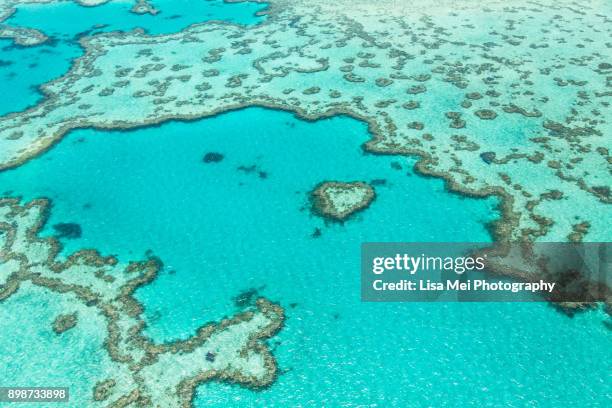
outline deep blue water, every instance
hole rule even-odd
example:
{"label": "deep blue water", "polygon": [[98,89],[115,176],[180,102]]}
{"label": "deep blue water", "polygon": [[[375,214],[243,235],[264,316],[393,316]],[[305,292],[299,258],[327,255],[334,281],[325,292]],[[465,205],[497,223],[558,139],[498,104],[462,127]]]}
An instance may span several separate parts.
{"label": "deep blue water", "polygon": [[237,4],[225,3],[221,0],[155,0],[154,5],[162,11],[154,16],[148,14],[140,15],[129,12],[133,2],[129,1],[117,2],[113,1],[97,7],[83,7],[72,1],[61,2],[54,4],[29,4],[20,6],[15,14],[3,23],[18,27],[26,27],[39,29],[51,38],[50,42],[39,46],[31,47],[14,46],[11,40],[0,39],[0,115],[22,110],[37,103],[42,97],[38,90],[38,86],[62,75],[69,69],[72,60],[82,55],[83,51],[78,42],[80,37],[103,32],[118,31],[129,31],[137,28],[141,28],[152,34],[158,34],[178,32],[191,24],[214,20],[219,20],[241,24],[255,24],[263,21],[265,17],[259,17],[254,14],[264,9],[267,5],[250,2]]}
{"label": "deep blue water", "polygon": [[[539,406],[604,406],[612,390],[609,381],[611,340],[600,311],[570,319],[544,304],[365,304],[360,302],[359,258],[360,244],[365,241],[490,241],[484,224],[496,218],[495,199],[475,200],[446,192],[442,181],[413,174],[414,159],[365,155],[359,146],[369,137],[365,124],[341,116],[312,123],[302,121],[285,112],[253,108],[193,122],[177,122],[126,132],[76,130],[42,156],[14,170],[0,173],[0,189],[28,199],[43,196],[53,199],[53,209],[45,234],[54,234],[51,225],[60,222],[79,222],[84,233],[80,239],[64,241],[66,254],[82,247],[94,247],[125,260],[142,258],[149,249],[166,263],[159,279],[136,293],[145,306],[146,333],[157,341],[188,337],[202,323],[237,311],[232,298],[250,288],[286,307],[287,321],[282,331],[270,342],[283,372],[271,389],[256,393],[235,386],[213,383],[200,386],[196,406],[455,406],[459,405],[524,406],[537,399]],[[376,187],[378,197],[370,207],[345,224],[327,224],[309,212],[308,191],[323,180],[386,180]],[[206,164],[201,160],[208,151],[225,155],[220,163]],[[320,238],[311,237],[316,228],[322,229]],[[240,166],[256,169],[250,172],[238,170]]]}

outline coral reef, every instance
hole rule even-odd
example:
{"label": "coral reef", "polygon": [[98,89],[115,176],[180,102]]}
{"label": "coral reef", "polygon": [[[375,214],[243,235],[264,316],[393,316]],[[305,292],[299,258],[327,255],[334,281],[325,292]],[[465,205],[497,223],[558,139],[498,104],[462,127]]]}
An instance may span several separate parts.
{"label": "coral reef", "polygon": [[56,238],[64,238],[73,239],[81,237],[82,233],[82,230],[79,224],[73,223],[60,223],[53,225],[53,229],[56,231]]}
{"label": "coral reef", "polygon": [[[34,46],[42,44],[49,40],[46,34],[34,28],[20,27],[15,27],[5,24],[0,24],[0,39],[3,38],[9,38],[13,39],[14,43],[19,46]],[[13,15],[20,4],[37,4],[54,3],[62,0],[4,0],[0,2],[0,23],[8,19]],[[131,12],[138,14],[144,14],[148,13],[154,15],[158,13],[158,10],[154,8],[148,0],[135,0]],[[72,0],[83,7],[93,7],[101,5],[114,0]]]}
{"label": "coral reef", "polygon": [[60,334],[76,326],[78,319],[76,312],[71,314],[64,314],[60,315],[54,320],[53,325],[53,330],[56,334]]}
{"label": "coral reef", "polygon": [[[578,11],[571,3],[546,1],[535,3],[519,0],[509,5],[498,1],[438,2],[435,7],[424,1],[336,2],[271,0],[265,23],[250,27],[218,22],[196,24],[176,34],[151,36],[139,31],[98,35],[81,39],[85,52],[66,75],[42,87],[47,98],[33,108],[0,118],[0,168],[10,168],[44,151],[71,129],[83,127],[122,129],[155,124],[174,118],[192,119],[253,105],[289,110],[309,120],[344,114],[367,122],[374,137],[364,147],[367,152],[421,156],[417,169],[422,173],[446,179],[449,189],[473,196],[498,195],[503,201],[502,218],[495,227],[496,240],[566,240],[578,222],[589,222],[590,228],[585,233],[571,235],[589,241],[609,240],[610,168],[610,125],[608,44],[603,40],[610,31],[610,20],[597,1],[586,1]],[[563,193],[563,199],[553,199],[549,194],[551,187]]]}
{"label": "coral reef", "polygon": [[375,191],[371,186],[363,182],[348,182],[329,181],[320,184],[311,192],[313,211],[314,213],[333,220],[344,221],[353,214],[368,207],[375,198]]}
{"label": "coral reef", "polygon": [[204,163],[216,163],[220,162],[224,159],[224,155],[220,153],[216,152],[209,152],[204,155],[203,160]]}
{"label": "coral reef", "polygon": [[13,40],[16,45],[21,46],[34,46],[39,45],[47,41],[48,37],[44,34],[38,30],[30,28],[18,28],[7,26],[9,25],[0,24],[0,38],[9,38]]}
{"label": "coral reef", "polygon": [[[255,388],[267,387],[273,381],[277,372],[276,361],[262,341],[273,335],[281,327],[284,317],[283,308],[263,298],[255,299],[250,306],[234,316],[200,327],[191,338],[168,343],[155,344],[143,335],[142,307],[133,296],[135,290],[155,279],[160,264],[154,257],[146,261],[123,264],[113,257],[105,257],[92,250],[82,250],[63,259],[58,258],[60,247],[56,238],[39,238],[37,234],[46,220],[49,202],[40,198],[22,206],[16,199],[1,199],[0,204],[0,303],[20,291],[28,291],[35,287],[42,287],[64,296],[69,310],[79,310],[79,320],[88,321],[101,315],[106,322],[106,336],[105,347],[113,362],[113,367],[107,378],[101,379],[92,391],[91,406],[141,406],[190,407],[195,388],[200,382],[212,380],[228,381]],[[77,325],[77,314],[67,313],[57,317],[53,324],[54,331],[59,334]],[[214,358],[207,357],[212,353]]]}
{"label": "coral reef", "polygon": [[136,0],[136,1],[131,10],[131,12],[138,14],[147,14],[156,15],[159,11],[147,0]]}

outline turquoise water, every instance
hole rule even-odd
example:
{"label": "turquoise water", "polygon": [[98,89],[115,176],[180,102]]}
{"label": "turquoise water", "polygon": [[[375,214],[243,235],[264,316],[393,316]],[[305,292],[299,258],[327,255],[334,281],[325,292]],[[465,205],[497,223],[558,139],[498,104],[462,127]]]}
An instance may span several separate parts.
{"label": "turquoise water", "polygon": [[[232,297],[252,288],[286,308],[286,327],[270,341],[283,373],[269,390],[254,392],[216,382],[200,386],[195,406],[455,406],[467,404],[482,406],[605,406],[612,394],[611,337],[602,312],[592,312],[570,319],[544,304],[366,304],[360,302],[359,259],[360,244],[365,241],[490,241],[485,224],[496,218],[495,199],[475,200],[448,193],[440,180],[419,177],[411,170],[415,159],[365,155],[359,146],[369,138],[365,124],[342,116],[312,123],[302,121],[285,112],[253,108],[194,122],[177,122],[126,132],[76,130],[42,156],[14,170],[0,172],[0,192],[28,199],[43,196],[53,199],[53,209],[44,234],[53,235],[52,224],[77,221],[84,231],[80,239],[64,240],[64,255],[82,247],[94,247],[125,260],[143,258],[149,249],[166,263],[158,280],[137,292],[137,298],[145,305],[146,331],[156,342],[188,337],[201,324],[238,311]],[[370,207],[345,224],[328,224],[310,213],[307,193],[323,180],[377,180],[377,199]],[[201,158],[209,151],[225,155],[220,163],[206,164]],[[311,237],[318,227],[322,236]]]}
{"label": "turquoise water", "polygon": [[[365,155],[359,146],[369,138],[364,124],[341,117],[309,124],[286,113],[254,108],[194,122],[176,122],[128,132],[75,131],[44,155],[14,170],[0,173],[0,193],[29,199],[45,196],[53,200],[52,214],[43,234],[52,236],[54,223],[77,222],[82,228],[82,238],[64,241],[64,255],[88,246],[127,260],[143,259],[151,251],[166,263],[157,281],[138,291],[137,298],[145,305],[146,333],[157,342],[189,337],[200,324],[239,311],[232,298],[252,288],[286,308],[287,320],[284,329],[270,341],[282,372],[272,388],[258,392],[215,382],[199,387],[195,406],[332,406],[541,406],[608,407],[612,396],[612,338],[599,310],[570,319],[545,304],[362,304],[359,299],[359,248],[363,241],[490,241],[484,225],[497,217],[494,199],[475,200],[448,193],[440,180],[422,178],[413,172],[414,159]],[[221,1],[158,0],[153,3],[162,11],[158,16],[129,14],[130,2],[114,2],[90,9],[72,3],[21,6],[8,24],[41,29],[53,38],[52,43],[32,48],[13,47],[10,41],[0,40],[0,114],[21,110],[41,99],[37,86],[63,74],[82,52],[77,39],[83,35],[141,27],[153,34],[175,32],[198,21],[221,20],[250,25],[264,20],[254,14],[266,6],[253,3],[225,4]],[[101,321],[80,320],[75,328],[58,337],[50,331],[53,318],[75,305],[43,290],[18,292],[0,307],[1,331],[12,335],[0,337],[0,373],[16,384],[71,386],[72,401],[84,407],[94,382],[103,377],[108,358],[102,348]],[[307,194],[318,182],[329,180],[385,180],[376,186],[378,198],[372,206],[344,225],[328,224],[310,214]],[[206,152],[222,152],[224,160],[214,165],[201,162]],[[22,316],[38,316],[24,325]],[[35,371],[37,384],[27,381]],[[318,228],[322,236],[312,238]]]}
{"label": "turquoise water", "polygon": [[[94,313],[85,313],[87,308],[69,296],[60,295],[51,291],[25,283],[23,287],[0,306],[0,318],[2,335],[0,335],[0,371],[2,375],[2,386],[69,387],[71,407],[86,407],[91,396],[92,388],[99,378],[103,378],[112,362],[107,352],[103,347],[106,334],[98,328],[106,323],[103,317]],[[60,314],[76,312],[79,317],[78,325],[58,336],[52,329],[53,320]],[[42,406],[38,404],[16,403],[0,405],[13,407],[26,406]]]}
{"label": "turquoise water", "polygon": [[240,24],[257,24],[265,19],[254,14],[264,9],[267,5],[250,2],[237,4],[225,3],[221,0],[157,0],[154,5],[161,11],[156,15],[138,15],[130,12],[133,1],[110,2],[96,7],[83,7],[71,1],[48,4],[28,4],[20,6],[15,14],[3,23],[18,27],[25,27],[39,29],[52,39],[49,43],[33,47],[21,47],[13,45],[12,40],[0,40],[0,92],[3,96],[0,100],[0,115],[25,109],[42,99],[38,86],[62,75],[70,68],[72,60],[82,55],[83,51],[78,42],[80,37],[103,32],[126,31],[141,28],[151,34],[161,34],[177,32],[192,24],[206,21],[217,20]]}

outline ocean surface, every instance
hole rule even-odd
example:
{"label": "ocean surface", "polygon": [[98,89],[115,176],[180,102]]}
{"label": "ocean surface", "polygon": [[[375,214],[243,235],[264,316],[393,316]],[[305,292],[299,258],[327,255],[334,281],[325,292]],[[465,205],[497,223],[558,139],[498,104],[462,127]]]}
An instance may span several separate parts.
{"label": "ocean surface", "polygon": [[83,7],[72,1],[68,1],[51,4],[27,4],[19,6],[16,13],[2,23],[14,26],[35,28],[45,33],[50,39],[47,43],[34,47],[15,46],[10,39],[0,39],[0,115],[23,110],[39,102],[44,97],[38,90],[38,86],[62,75],[69,69],[73,60],[84,53],[79,43],[80,38],[104,32],[121,31],[129,31],[139,28],[151,34],[161,34],[177,32],[195,23],[217,20],[240,24],[258,24],[266,18],[255,16],[257,12],[265,9],[266,5],[250,2],[238,4],[226,3],[222,0],[156,0],[154,5],[162,11],[154,16],[148,14],[140,15],[129,12],[134,2],[127,1],[114,1],[95,7]]}
{"label": "ocean surface", "polygon": [[[164,267],[156,281],[138,291],[136,298],[145,306],[146,334],[158,342],[186,338],[200,325],[240,311],[234,299],[248,290],[280,303],[286,311],[286,325],[269,343],[280,367],[280,376],[269,389],[255,392],[233,385],[210,383],[199,386],[194,406],[337,407],[552,406],[606,407],[612,395],[612,338],[600,310],[569,318],[546,303],[414,304],[369,304],[360,302],[360,244],[369,241],[491,241],[486,225],[498,217],[496,199],[474,199],[447,192],[442,181],[414,173],[415,158],[367,155],[360,147],[370,137],[365,124],[343,116],[309,123],[289,113],[260,108],[250,108],[192,122],[171,121],[160,126],[126,131],[76,130],[47,152],[14,170],[0,172],[0,194],[27,199],[49,197],[54,205],[42,236],[55,235],[55,223],[79,223],[82,237],[62,240],[64,256],[84,247],[116,255],[123,261],[138,260],[154,254],[163,260]],[[42,29],[58,41],[35,48],[14,47],[7,41],[0,42],[1,75],[0,113],[22,110],[42,97],[34,87],[67,71],[71,60],[82,53],[75,38],[101,22],[108,25],[96,31],[128,30],[139,25],[152,33],[172,32],[198,21],[220,19],[250,25],[263,20],[253,15],[264,5],[157,0],[162,13],[156,17],[131,15],[127,1],[87,9],[72,3],[23,6],[8,23]],[[45,323],[61,312],[61,297],[37,288],[28,296],[16,294],[0,307],[1,330],[12,336],[0,336],[0,373],[19,384],[35,373],[40,383],[68,378],[72,393],[89,393],[108,363],[101,336],[87,337],[99,322],[87,322],[58,338]],[[370,207],[343,224],[328,223],[311,213],[308,193],[321,181],[374,181],[377,197]],[[210,152],[223,154],[223,161],[205,164],[203,156]],[[26,322],[19,316],[38,316]]]}
{"label": "ocean surface", "polygon": [[[126,132],[76,130],[45,154],[16,169],[0,173],[0,190],[27,199],[43,196],[53,200],[52,214],[42,235],[53,235],[56,222],[77,222],[83,230],[80,239],[64,239],[64,255],[87,246],[126,260],[141,259],[152,252],[164,261],[164,269],[157,280],[137,292],[137,298],[145,305],[146,334],[158,342],[188,337],[201,324],[238,311],[233,299],[250,288],[286,307],[287,319],[284,329],[270,341],[282,372],[273,387],[260,393],[216,383],[200,386],[195,406],[259,405],[264,406],[438,406],[485,402],[492,406],[528,404],[527,396],[554,405],[604,406],[611,392],[609,355],[612,342],[600,311],[568,318],[546,304],[365,304],[360,302],[359,274],[360,244],[367,241],[490,241],[485,224],[497,217],[494,199],[474,200],[447,192],[442,181],[415,175],[411,158],[365,155],[359,146],[369,138],[365,124],[342,116],[312,123],[300,120],[288,113],[255,107],[193,122],[177,122]],[[323,180],[378,180],[376,202],[344,224],[327,224],[310,213],[308,191]],[[204,163],[203,156],[210,151],[225,155],[220,163]],[[311,236],[318,227],[322,236]]]}
{"label": "ocean surface", "polygon": [[[26,282],[17,292],[1,304],[0,309],[0,369],[2,386],[52,387],[68,387],[70,395],[69,407],[87,407],[91,398],[93,386],[111,370],[113,363],[104,346],[106,332],[102,329],[107,322],[101,315],[89,314],[89,319],[80,319],[76,326],[59,336],[52,329],[52,323],[59,314],[79,312],[82,316],[87,315],[85,306],[75,308],[75,302],[69,302],[67,297]],[[43,404],[16,403],[12,404],[2,403],[2,407],[39,407]]]}

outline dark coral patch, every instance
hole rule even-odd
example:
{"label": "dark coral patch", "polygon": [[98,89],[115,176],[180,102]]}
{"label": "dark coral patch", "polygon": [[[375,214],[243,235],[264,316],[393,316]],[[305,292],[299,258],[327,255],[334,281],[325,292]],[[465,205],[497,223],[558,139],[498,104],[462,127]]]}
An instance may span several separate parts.
{"label": "dark coral patch", "polygon": [[53,225],[53,228],[56,232],[56,237],[60,238],[73,239],[80,238],[82,234],[82,230],[79,224],[75,223],[60,223]]}
{"label": "dark coral patch", "polygon": [[209,152],[204,155],[203,160],[204,163],[216,163],[220,162],[224,159],[224,155],[220,153],[216,152]]}
{"label": "dark coral patch", "polygon": [[496,156],[495,152],[487,151],[489,152],[484,152],[480,154],[481,159],[487,164],[490,164],[495,160]]}
{"label": "dark coral patch", "polygon": [[76,326],[77,322],[77,317],[76,312],[72,314],[68,314],[60,315],[54,320],[53,325],[53,330],[56,334],[60,334],[71,329]]}
{"label": "dark coral patch", "polygon": [[258,290],[255,288],[251,288],[244,291],[237,295],[234,299],[234,304],[238,307],[245,307],[254,304],[255,299],[258,297]]}
{"label": "dark coral patch", "polygon": [[482,109],[475,112],[474,112],[476,116],[483,120],[490,120],[494,119],[498,116],[497,115],[494,111],[487,109]]}
{"label": "dark coral patch", "polygon": [[239,165],[241,166],[237,167],[237,170],[243,172],[247,174],[255,172],[257,169],[257,165]]}
{"label": "dark coral patch", "polygon": [[373,186],[379,186],[386,185],[387,181],[386,179],[374,179],[369,183]]}
{"label": "dark coral patch", "polygon": [[411,100],[411,101],[404,103],[402,106],[404,109],[411,110],[419,108],[420,106],[419,102]]}

